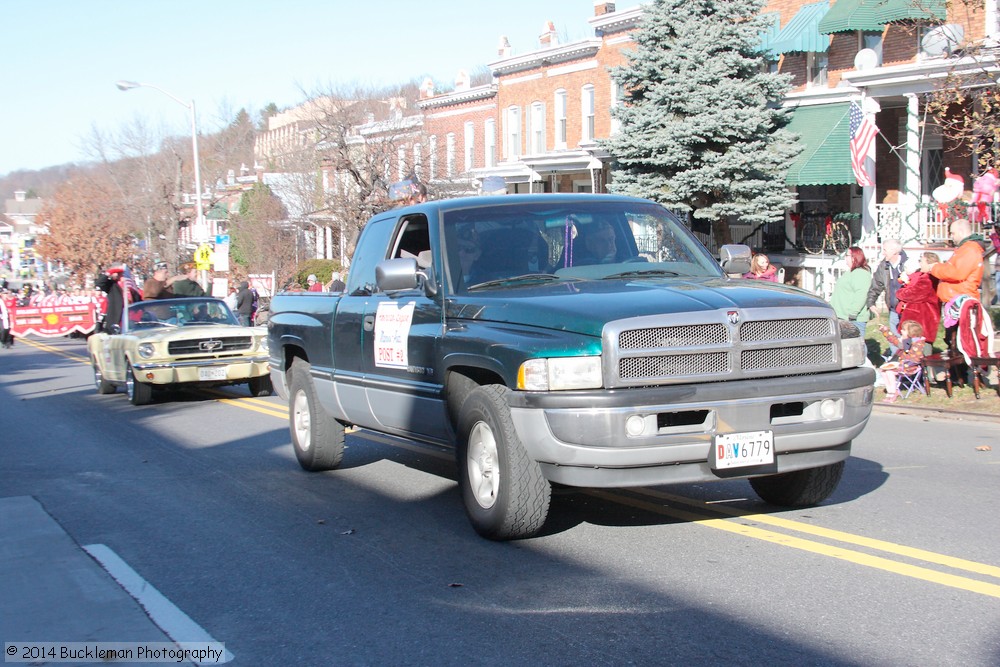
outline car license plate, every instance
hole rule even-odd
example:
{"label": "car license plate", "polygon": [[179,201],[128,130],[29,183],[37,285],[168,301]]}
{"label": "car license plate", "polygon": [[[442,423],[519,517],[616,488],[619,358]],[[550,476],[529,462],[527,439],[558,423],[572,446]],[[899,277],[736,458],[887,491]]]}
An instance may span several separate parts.
{"label": "car license plate", "polygon": [[202,381],[223,380],[227,380],[227,371],[226,367],[214,367],[210,368],[199,368],[199,380]]}
{"label": "car license plate", "polygon": [[774,464],[774,447],[772,430],[740,433],[718,434],[715,438],[715,469],[725,469]]}

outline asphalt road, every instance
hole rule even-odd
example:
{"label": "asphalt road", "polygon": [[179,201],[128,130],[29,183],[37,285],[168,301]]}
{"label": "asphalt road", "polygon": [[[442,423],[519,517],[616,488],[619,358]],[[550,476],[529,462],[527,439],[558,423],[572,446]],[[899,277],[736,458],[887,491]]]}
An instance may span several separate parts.
{"label": "asphalt road", "polygon": [[95,392],[82,340],[56,339],[0,351],[0,498],[32,495],[79,545],[104,544],[235,655],[234,665],[588,665],[1000,665],[1000,425],[877,413],[856,444],[839,491],[822,506],[793,512],[765,505],[740,481],[614,491],[560,491],[554,498],[546,533],[532,540],[497,544],[477,537],[464,516],[449,453],[371,434],[351,434],[341,470],[313,475],[298,468],[290,445],[285,408],[277,398],[251,399],[243,387],[165,394],[146,407],[133,407],[121,393],[102,397]]}

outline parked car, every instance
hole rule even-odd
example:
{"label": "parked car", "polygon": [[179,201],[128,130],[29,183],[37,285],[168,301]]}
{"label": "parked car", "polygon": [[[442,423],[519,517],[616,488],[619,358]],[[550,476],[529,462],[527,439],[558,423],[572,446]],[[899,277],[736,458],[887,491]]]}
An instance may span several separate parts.
{"label": "parked car", "polygon": [[101,394],[115,393],[117,387],[124,386],[130,402],[139,406],[151,401],[153,390],[187,385],[214,386],[247,383],[253,396],[268,396],[272,390],[269,372],[266,329],[262,327],[243,327],[223,300],[214,298],[198,297],[142,301],[130,305],[121,324],[114,327],[115,334],[99,333],[89,337],[88,345],[97,391]]}

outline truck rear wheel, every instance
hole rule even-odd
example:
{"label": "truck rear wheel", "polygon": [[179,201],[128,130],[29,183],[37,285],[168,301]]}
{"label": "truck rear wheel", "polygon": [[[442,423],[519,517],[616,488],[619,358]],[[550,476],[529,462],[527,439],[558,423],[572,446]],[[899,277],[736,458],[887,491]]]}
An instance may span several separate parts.
{"label": "truck rear wheel", "polygon": [[772,504],[793,507],[814,505],[828,498],[839,484],[846,463],[842,461],[831,465],[749,479],[751,486],[760,498]]}
{"label": "truck rear wheel", "polygon": [[460,487],[465,508],[474,529],[484,537],[496,540],[520,539],[536,535],[545,522],[550,502],[551,489],[538,464],[530,458],[515,432],[505,397],[507,389],[500,385],[487,385],[475,388],[463,403],[459,420],[459,440],[457,450]]}
{"label": "truck rear wheel", "polygon": [[298,462],[303,469],[310,471],[322,471],[336,468],[343,458],[345,433],[343,425],[327,415],[318,401],[309,371],[310,365],[297,357],[293,362],[290,372],[291,376],[289,386],[289,422],[292,442]]}

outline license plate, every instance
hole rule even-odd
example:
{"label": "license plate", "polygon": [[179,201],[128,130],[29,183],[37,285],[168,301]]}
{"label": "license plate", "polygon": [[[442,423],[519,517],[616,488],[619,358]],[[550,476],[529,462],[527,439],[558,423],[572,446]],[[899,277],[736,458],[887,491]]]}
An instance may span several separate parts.
{"label": "license plate", "polygon": [[227,371],[226,367],[214,367],[210,368],[199,368],[199,380],[202,381],[223,380],[227,380]]}
{"label": "license plate", "polygon": [[773,433],[769,431],[757,431],[740,433],[718,434],[715,438],[715,469],[725,469],[774,464],[774,452]]}

